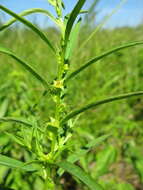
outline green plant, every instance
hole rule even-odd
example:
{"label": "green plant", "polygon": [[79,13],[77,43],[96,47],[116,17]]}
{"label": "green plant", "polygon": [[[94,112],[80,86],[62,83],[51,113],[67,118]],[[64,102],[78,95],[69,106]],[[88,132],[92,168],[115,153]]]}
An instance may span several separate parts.
{"label": "green plant", "polygon": [[[14,17],[14,18],[2,26],[0,29],[2,31],[18,20],[27,26],[43,40],[51,50],[57,62],[58,67],[57,76],[50,83],[27,63],[10,50],[0,46],[0,52],[8,55],[15,60],[44,86],[43,98],[45,94],[49,94],[55,104],[54,115],[48,115],[47,123],[42,121],[34,115],[30,116],[28,119],[24,118],[20,119],[19,118],[3,117],[0,118],[0,122],[14,122],[20,124],[21,130],[19,134],[12,134],[6,133],[9,137],[13,139],[31,153],[31,157],[25,163],[3,155],[0,155],[0,164],[13,168],[17,168],[28,172],[32,172],[36,175],[40,175],[45,182],[45,189],[57,189],[60,176],[65,170],[85,183],[90,189],[103,189],[102,186],[97,183],[79,167],[74,164],[80,157],[84,155],[93,147],[98,143],[107,139],[108,135],[101,136],[85,146],[85,149],[81,149],[76,153],[72,153],[70,142],[73,134],[76,120],[74,117],[79,115],[87,110],[95,108],[97,106],[107,103],[135,96],[143,95],[143,91],[129,93],[115,96],[98,101],[94,101],[80,108],[70,112],[65,99],[68,89],[68,84],[70,80],[91,65],[111,54],[126,48],[143,44],[143,41],[128,43],[112,49],[93,58],[73,72],[70,72],[70,65],[72,58],[72,53],[75,47],[82,19],[77,17],[82,13],[83,13],[82,8],[86,0],[79,0],[71,13],[63,17],[62,11],[64,7],[64,3],[60,0],[57,1],[51,0],[48,2],[55,8],[57,15],[57,19],[46,10],[40,9],[32,9],[18,15],[10,10],[1,5],[0,4],[0,9]],[[60,29],[61,35],[60,44],[55,48],[54,46],[43,32],[38,28],[26,19],[21,17],[36,12],[44,13],[54,21]],[[62,154],[67,152],[68,152],[67,157]]]}

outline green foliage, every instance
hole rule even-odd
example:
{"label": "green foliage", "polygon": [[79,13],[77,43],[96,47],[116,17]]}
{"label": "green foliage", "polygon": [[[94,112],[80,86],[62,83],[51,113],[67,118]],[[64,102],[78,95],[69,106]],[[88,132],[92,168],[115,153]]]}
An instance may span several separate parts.
{"label": "green foliage", "polygon": [[113,163],[116,161],[117,156],[117,152],[115,147],[111,146],[108,146],[104,148],[106,149],[100,152],[96,155],[97,159],[96,157],[97,161],[96,162],[97,165],[95,169],[95,175],[94,177],[98,179],[99,177],[104,175],[104,174],[108,173],[109,168],[112,164]]}
{"label": "green foliage", "polygon": [[79,20],[75,25],[70,35],[69,40],[67,47],[65,58],[67,60],[69,60],[71,58],[73,51],[74,50],[76,46],[76,42],[78,37],[79,32],[81,23],[81,19],[79,19]]}
{"label": "green foliage", "polygon": [[[30,22],[21,16],[13,12],[5,7],[1,5],[0,4],[0,9],[4,11],[8,14],[12,16],[19,21],[28,27],[32,30],[43,40],[45,41],[52,50],[53,51],[55,52],[55,50],[51,43],[42,31],[35,26]],[[2,28],[4,28],[3,26]]]}
{"label": "green foliage", "polygon": [[[64,2],[60,0],[49,0],[48,2],[54,7],[57,14],[57,19],[48,11],[43,9],[31,9],[17,14],[0,4],[0,9],[13,17],[13,18],[0,27],[1,35],[1,40],[0,49],[2,70],[0,70],[0,169],[0,183],[18,190],[22,188],[24,190],[37,189],[48,190],[57,190],[70,189],[69,184],[74,189],[90,189],[94,190],[107,189],[132,190],[136,188],[134,183],[130,184],[126,176],[133,174],[138,178],[138,184],[143,183],[142,152],[141,154],[142,147],[138,148],[142,133],[141,127],[142,123],[141,115],[142,113],[142,97],[143,93],[141,80],[142,74],[142,61],[143,59],[141,46],[143,42],[141,38],[142,29],[129,29],[127,28],[110,31],[106,30],[100,31],[97,39],[93,36],[96,30],[84,33],[83,19],[81,13],[88,13],[82,10],[86,0],[78,0],[72,11],[67,15],[63,16]],[[46,15],[57,25],[60,32],[54,29],[44,32],[23,17],[33,13],[41,13]],[[11,30],[3,31],[17,21],[19,21],[37,34],[37,38],[31,34],[29,30],[23,29],[21,31]],[[26,69],[21,71],[14,62],[16,62]],[[125,170],[127,166],[130,173],[124,176]],[[98,1],[95,1],[91,7],[90,13]],[[1,43],[9,47],[12,51],[2,46]],[[104,59],[102,64],[93,64]],[[3,54],[8,55],[14,59],[8,59]],[[86,42],[86,50],[81,46]],[[80,53],[78,47],[82,47],[84,49]],[[41,39],[46,43],[41,45]],[[108,107],[108,102],[114,102]],[[47,53],[49,47],[52,51]],[[85,103],[88,98],[90,103]],[[123,102],[118,100],[127,99]],[[91,35],[93,41],[90,43]],[[70,176],[66,178],[67,172]],[[50,41],[46,33],[50,36]],[[44,86],[39,86],[39,82]],[[114,44],[115,48],[111,48]],[[140,45],[140,49],[136,47]],[[83,103],[84,106],[79,106]]]}
{"label": "green foliage", "polygon": [[0,155],[0,164],[11,168],[15,168],[22,169],[28,171],[35,171],[37,170],[29,166],[27,166],[23,163],[20,161],[10,158],[6,156]]}
{"label": "green foliage", "polygon": [[65,31],[65,45],[66,45],[69,39],[70,34],[72,30],[73,25],[76,19],[80,12],[80,11],[82,8],[86,0],[79,0],[71,13],[68,19]]}
{"label": "green foliage", "polygon": [[70,74],[67,78],[67,80],[71,79],[72,78],[85,69],[89,67],[87,66],[89,66],[95,63],[101,59],[102,59],[107,56],[111,54],[116,52],[117,51],[121,50],[125,48],[127,48],[138,45],[142,45],[143,43],[143,42],[139,41],[141,42],[131,42],[133,43],[123,45],[115,48],[106,52],[101,55],[97,56],[98,57],[93,58],[86,63],[84,64],[78,69]]}
{"label": "green foliage", "polygon": [[48,89],[50,88],[50,85],[45,81],[46,80],[41,77],[43,76],[39,76],[41,75],[36,72],[38,71],[36,71],[30,66],[26,63],[24,63],[26,62],[22,60],[17,56],[9,50],[5,48],[0,46],[0,52],[6,54],[10,56],[17,61],[27,70],[36,78]]}
{"label": "green foliage", "polygon": [[62,15],[62,8],[64,8],[64,4],[62,0],[48,0],[49,3],[53,6],[54,6],[58,16],[61,17]]}
{"label": "green foliage", "polygon": [[135,189],[131,186],[133,185],[122,183],[118,185],[118,190],[133,190]]}
{"label": "green foliage", "polygon": [[[46,10],[38,8],[34,8],[32,9],[26,10],[19,14],[20,17],[21,15],[21,17],[29,15],[35,13],[39,13],[43,14],[47,16],[54,22],[57,24],[58,24],[57,20]],[[7,28],[17,21],[19,19],[15,18],[12,18],[12,19],[8,21],[8,22],[4,24],[0,27],[0,31],[1,31]]]}
{"label": "green foliage", "polygon": [[68,162],[62,162],[58,164],[59,166],[65,170],[66,170],[73,175],[80,179],[84,183],[92,190],[102,190],[103,188],[99,185],[95,183],[93,179],[82,170],[77,166],[75,166],[75,165]]}
{"label": "green foliage", "polygon": [[87,111],[88,109],[92,109],[97,106],[111,102],[115,101],[120,100],[134,96],[143,95],[143,94],[142,90],[141,92],[130,93],[117,96],[108,98],[97,102],[92,102],[89,104],[70,113],[61,121],[61,123],[65,123],[65,122],[81,113]]}

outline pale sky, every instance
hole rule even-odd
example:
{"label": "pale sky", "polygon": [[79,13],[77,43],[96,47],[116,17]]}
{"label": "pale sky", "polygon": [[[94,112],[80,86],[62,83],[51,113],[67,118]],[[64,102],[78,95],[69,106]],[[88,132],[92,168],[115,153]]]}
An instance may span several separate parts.
{"label": "pale sky", "polygon": [[[142,22],[143,24],[143,0],[127,0],[127,1],[118,12],[115,13],[106,24],[106,27],[113,28],[113,27],[128,26],[135,26]],[[26,9],[31,8],[42,8],[50,10],[52,13],[54,12],[52,8],[47,2],[47,0],[0,0],[1,4],[14,11],[18,13]],[[110,13],[120,2],[120,0],[100,0],[100,3],[98,4],[97,11],[98,11],[97,22],[99,22],[103,17],[104,16]],[[35,19],[42,27],[45,26],[45,17],[39,14],[37,14],[39,15],[27,17],[30,19]],[[70,11],[74,6],[77,0],[64,0],[64,1],[66,5],[66,12]],[[88,9],[90,3],[94,1],[92,0],[87,0],[87,2],[84,8],[84,9]],[[6,20],[10,17],[5,14],[2,14]],[[51,25],[50,21],[48,25]],[[0,13],[2,12],[1,10]]]}

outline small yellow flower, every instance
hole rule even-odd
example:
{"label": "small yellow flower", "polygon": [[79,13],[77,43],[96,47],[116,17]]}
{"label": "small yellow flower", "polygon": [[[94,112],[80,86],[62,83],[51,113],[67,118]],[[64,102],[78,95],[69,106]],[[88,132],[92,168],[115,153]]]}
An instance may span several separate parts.
{"label": "small yellow flower", "polygon": [[54,86],[56,88],[64,89],[62,88],[64,88],[63,84],[63,80],[58,80],[54,81],[53,87]]}

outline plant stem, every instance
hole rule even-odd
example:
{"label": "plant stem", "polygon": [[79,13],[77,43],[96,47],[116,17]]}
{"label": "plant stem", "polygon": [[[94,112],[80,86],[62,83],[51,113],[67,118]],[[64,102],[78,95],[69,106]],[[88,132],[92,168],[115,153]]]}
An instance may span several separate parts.
{"label": "plant stem", "polygon": [[45,182],[43,190],[55,190],[55,186],[52,175],[52,169],[48,167],[47,167],[46,171],[44,168]]}

